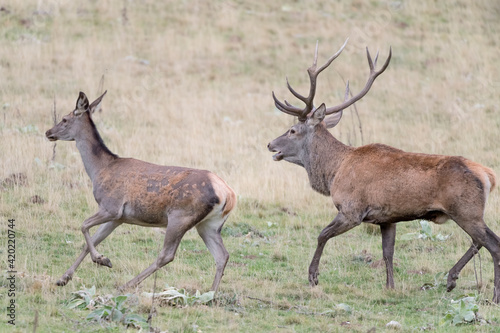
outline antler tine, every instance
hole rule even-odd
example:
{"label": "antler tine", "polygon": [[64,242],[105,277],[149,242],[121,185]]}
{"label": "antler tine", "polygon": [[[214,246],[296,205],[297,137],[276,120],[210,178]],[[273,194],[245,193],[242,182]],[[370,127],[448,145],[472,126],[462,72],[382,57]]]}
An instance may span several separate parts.
{"label": "antler tine", "polygon": [[273,91],[272,94],[275,104],[276,108],[285,113],[294,116],[299,116],[303,110],[299,108],[291,105],[285,100],[286,105],[279,101],[276,97]]}
{"label": "antler tine", "polygon": [[316,45],[315,50],[315,54],[313,63],[312,67],[314,67],[314,69],[317,65],[318,50],[319,48],[319,41],[318,39]]}
{"label": "antler tine", "polygon": [[349,92],[349,81],[347,81],[346,85],[346,89],[344,98],[344,102],[348,100],[350,90]]}
{"label": "antler tine", "polygon": [[331,56],[323,66],[318,69],[316,75],[318,74],[326,68],[339,56],[346,46],[349,39],[350,38],[347,38],[342,46],[335,54]]}
{"label": "antler tine", "polygon": [[[326,116],[327,115],[338,112],[348,107],[353,104],[359,100],[367,94],[376,78],[385,71],[388,66],[392,56],[392,46],[389,51],[389,55],[386,61],[380,70],[376,71],[374,64],[369,53],[368,48],[367,49],[367,57],[370,69],[370,74],[366,84],[364,88],[355,96],[352,99],[344,101],[344,102],[336,106],[328,108],[325,112]],[[375,59],[375,65],[378,58],[378,53]]]}
{"label": "antler tine", "polygon": [[[337,123],[341,120],[343,111],[342,110],[334,114],[331,114],[325,117],[324,120],[326,127],[327,128],[331,128],[337,125]],[[347,81],[346,86],[344,101],[347,101],[349,97],[350,92],[349,87],[349,81]]]}
{"label": "antler tine", "polygon": [[299,121],[304,121],[309,113],[314,109],[313,101],[315,96],[316,90],[316,84],[317,76],[333,62],[341,53],[344,49],[348,42],[349,38],[347,38],[344,43],[338,51],[328,59],[324,65],[317,69],[317,60],[318,54],[319,42],[317,41],[314,60],[313,65],[307,70],[310,78],[310,89],[309,94],[307,98],[302,99],[306,105],[302,113],[299,117]]}
{"label": "antler tine", "polygon": [[[273,91],[273,97],[276,107],[281,111],[288,114],[293,115],[298,117],[299,121],[304,121],[307,119],[307,115],[314,109],[313,101],[315,96],[316,88],[316,81],[318,74],[322,72],[326,68],[341,54],[348,42],[349,38],[347,38],[342,46],[334,55],[330,57],[324,65],[317,69],[317,62],[319,45],[319,41],[317,41],[316,45],[314,58],[312,66],[307,69],[310,80],[310,88],[308,96],[306,97],[298,93],[290,84],[287,77],[287,86],[290,92],[298,99],[305,103],[305,107],[302,109],[292,105],[285,100],[284,103],[278,100]],[[371,62],[371,57],[369,61]]]}
{"label": "antler tine", "polygon": [[[377,52],[374,62],[373,61],[374,67],[376,67],[379,54],[379,53],[378,49]],[[367,50],[368,52],[368,49]]]}
{"label": "antler tine", "polygon": [[287,86],[290,92],[296,97],[302,101],[307,104],[307,98],[303,96],[294,90],[289,83],[288,78],[286,78],[287,84]]}
{"label": "antler tine", "polygon": [[[376,61],[375,61],[375,65],[373,62],[371,56],[369,52],[368,47],[366,47],[366,52],[369,65],[370,71],[374,71],[374,69],[376,65]],[[377,60],[378,56],[378,52],[377,54],[377,56],[376,60]]]}

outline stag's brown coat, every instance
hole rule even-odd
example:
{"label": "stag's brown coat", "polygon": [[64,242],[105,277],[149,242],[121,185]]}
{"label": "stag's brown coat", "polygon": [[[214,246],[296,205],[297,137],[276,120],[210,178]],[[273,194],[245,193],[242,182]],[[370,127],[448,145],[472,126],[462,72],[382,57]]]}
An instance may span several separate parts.
{"label": "stag's brown coat", "polygon": [[424,219],[440,224],[451,218],[472,238],[473,244],[465,254],[449,272],[447,287],[449,292],[455,287],[459,272],[482,246],[486,247],[492,256],[494,264],[494,302],[500,302],[500,238],[486,226],[483,217],[486,201],[490,192],[495,188],[496,180],[494,172],[490,169],[460,156],[450,156],[410,153],[381,144],[372,144],[356,148],[346,146],[332,136],[328,129],[335,126],[341,119],[342,110],[361,98],[368,92],[373,82],[389,66],[390,55],[381,70],[375,71],[376,59],[373,63],[367,51],[370,73],[367,84],[359,94],[349,100],[349,85],[346,89],[345,100],[342,104],[327,109],[324,103],[315,109],[313,105],[317,75],[329,65],[342,51],[345,45],[320,68],[316,69],[317,49],[313,66],[308,69],[311,85],[308,97],[301,96],[288,85],[293,95],[307,104],[303,109],[281,102],[273,95],[276,107],[283,112],[298,117],[299,122],[269,144],[268,149],[276,154],[272,157],[277,161],[284,160],[300,165],[306,169],[312,188],[320,193],[331,197],[339,213],[334,220],[320,233],[316,250],[309,268],[309,280],[312,286],[318,283],[319,263],[326,242],[331,238],[341,234],[364,222],[381,225],[383,256],[386,266],[386,286],[393,289],[393,257],[397,222],[419,219]]}

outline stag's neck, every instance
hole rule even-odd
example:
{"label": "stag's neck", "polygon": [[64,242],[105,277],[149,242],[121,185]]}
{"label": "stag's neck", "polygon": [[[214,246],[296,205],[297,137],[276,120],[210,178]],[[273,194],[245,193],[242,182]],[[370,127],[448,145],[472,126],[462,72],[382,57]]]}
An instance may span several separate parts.
{"label": "stag's neck", "polygon": [[331,185],[342,162],[347,155],[353,148],[345,145],[339,141],[323,126],[317,126],[316,132],[308,144],[304,166],[307,171],[312,188],[323,195],[329,196]]}
{"label": "stag's neck", "polygon": [[75,138],[76,146],[80,153],[86,171],[93,183],[100,171],[106,168],[110,163],[118,158],[118,156],[114,154],[107,148],[98,132],[96,127],[91,118],[89,117],[87,126],[79,132],[79,136]]}

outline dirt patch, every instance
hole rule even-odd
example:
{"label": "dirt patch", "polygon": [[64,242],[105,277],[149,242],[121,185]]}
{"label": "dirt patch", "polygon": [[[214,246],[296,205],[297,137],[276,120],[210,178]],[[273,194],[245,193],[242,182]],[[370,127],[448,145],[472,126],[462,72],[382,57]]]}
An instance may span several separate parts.
{"label": "dirt patch", "polygon": [[25,186],[28,184],[27,177],[25,173],[13,173],[0,182],[1,187],[7,188],[11,188],[15,186]]}
{"label": "dirt patch", "polygon": [[33,203],[34,204],[44,204],[45,202],[45,200],[38,195],[33,195],[35,196],[30,197],[29,202]]}

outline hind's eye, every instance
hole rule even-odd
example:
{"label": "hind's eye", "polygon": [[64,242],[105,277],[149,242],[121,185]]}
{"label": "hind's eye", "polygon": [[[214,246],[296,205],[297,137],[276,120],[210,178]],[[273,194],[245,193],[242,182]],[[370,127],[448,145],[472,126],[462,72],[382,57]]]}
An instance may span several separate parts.
{"label": "hind's eye", "polygon": [[290,129],[290,134],[295,134],[296,133],[295,129],[291,128],[293,129]]}
{"label": "hind's eye", "polygon": [[68,122],[67,121],[67,119],[63,118],[62,121],[64,123]]}

